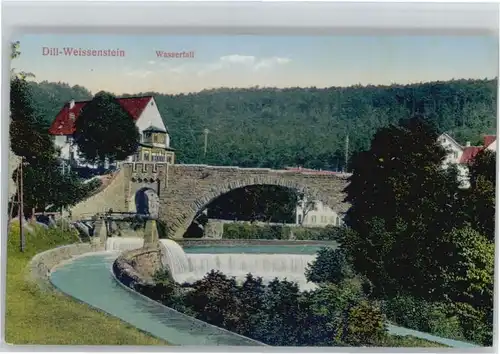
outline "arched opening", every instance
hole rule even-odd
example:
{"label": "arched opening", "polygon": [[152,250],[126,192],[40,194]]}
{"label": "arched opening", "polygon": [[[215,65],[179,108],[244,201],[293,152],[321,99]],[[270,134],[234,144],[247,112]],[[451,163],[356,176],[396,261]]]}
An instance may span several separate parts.
{"label": "arched opening", "polygon": [[[216,238],[223,237],[220,233],[225,224],[242,223],[249,223],[264,226],[299,226],[304,216],[304,199],[316,201],[323,199],[316,194],[299,186],[284,184],[246,184],[234,187],[234,184],[221,192],[209,197],[205,197],[204,203],[197,201],[196,205],[200,206],[187,226],[183,235],[184,238]],[[326,220],[336,220],[331,217],[320,217],[316,227],[327,226],[327,221],[324,226],[318,223]],[[320,203],[325,206],[323,212],[328,215],[332,209],[326,207],[327,203]],[[315,227],[310,222],[307,226]]]}
{"label": "arched opening", "polygon": [[136,212],[139,214],[148,215],[153,218],[157,219],[159,215],[159,207],[160,203],[159,198],[156,192],[152,188],[146,187],[138,190],[135,195],[135,202]]}

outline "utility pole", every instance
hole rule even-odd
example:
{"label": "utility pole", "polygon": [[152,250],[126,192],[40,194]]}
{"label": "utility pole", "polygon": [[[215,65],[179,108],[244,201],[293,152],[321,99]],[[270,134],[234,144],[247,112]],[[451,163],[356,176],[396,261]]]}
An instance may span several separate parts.
{"label": "utility pole", "polygon": [[22,156],[21,157],[21,162],[18,169],[18,202],[20,229],[20,251],[24,253],[25,247],[25,236],[23,226],[24,215],[23,210],[24,206],[23,201],[23,168],[24,160]]}
{"label": "utility pole", "polygon": [[208,142],[208,137],[209,131],[206,127],[203,132],[204,134],[204,159],[206,159],[207,148]]}
{"label": "utility pole", "polygon": [[345,167],[344,167],[346,174],[347,172],[348,161],[349,151],[349,136],[347,132],[346,136],[345,145]]}

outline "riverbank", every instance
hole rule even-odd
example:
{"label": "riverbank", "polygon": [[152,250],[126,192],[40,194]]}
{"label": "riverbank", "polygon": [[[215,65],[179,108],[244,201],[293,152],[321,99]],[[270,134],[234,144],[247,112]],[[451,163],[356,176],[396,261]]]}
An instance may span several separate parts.
{"label": "riverbank", "polygon": [[122,321],[107,315],[57,292],[41,290],[36,284],[26,280],[26,269],[31,259],[38,253],[63,245],[78,242],[78,237],[74,233],[57,229],[38,229],[33,233],[26,233],[26,252],[19,252],[19,229],[16,225],[11,227],[8,237],[7,258],[5,333],[5,341],[10,344],[57,345],[167,345],[169,344],[144,333]]}

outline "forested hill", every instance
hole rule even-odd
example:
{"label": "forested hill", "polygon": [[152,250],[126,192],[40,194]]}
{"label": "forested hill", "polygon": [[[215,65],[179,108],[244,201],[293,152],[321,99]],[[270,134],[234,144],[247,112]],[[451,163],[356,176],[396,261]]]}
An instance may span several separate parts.
{"label": "forested hill", "polygon": [[[311,168],[334,169],[341,168],[344,160],[346,134],[349,134],[349,153],[368,148],[372,135],[378,128],[410,116],[414,113],[422,113],[432,119],[441,131],[448,131],[461,142],[470,141],[474,144],[478,143],[483,134],[496,133],[496,96],[497,80],[461,80],[410,85],[376,86],[358,86],[326,89],[306,88],[275,89],[267,88],[208,90],[193,94],[168,95],[153,93],[159,108],[171,135],[172,145],[177,151],[177,162],[182,163],[200,163],[278,168],[289,165],[300,165]],[[45,82],[33,85],[34,98],[47,121],[51,121],[64,103],[72,99],[86,99],[92,96],[85,88]],[[203,158],[204,135],[202,131],[209,128],[207,156]]]}

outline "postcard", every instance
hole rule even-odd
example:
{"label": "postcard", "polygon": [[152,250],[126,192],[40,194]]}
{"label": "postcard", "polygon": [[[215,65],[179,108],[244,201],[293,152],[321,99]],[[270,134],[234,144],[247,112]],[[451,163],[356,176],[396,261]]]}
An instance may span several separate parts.
{"label": "postcard", "polygon": [[319,36],[26,34],[11,40],[9,220],[6,301],[6,342],[13,344],[209,346],[466,348],[492,346],[494,269],[498,38],[484,35],[323,35]]}

